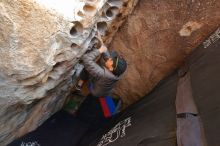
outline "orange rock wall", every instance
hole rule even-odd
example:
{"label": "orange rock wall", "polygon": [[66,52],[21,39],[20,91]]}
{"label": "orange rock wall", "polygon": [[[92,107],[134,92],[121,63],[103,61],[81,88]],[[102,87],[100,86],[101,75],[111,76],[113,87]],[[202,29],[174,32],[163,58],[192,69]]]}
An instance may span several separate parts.
{"label": "orange rock wall", "polygon": [[110,46],[110,48],[117,50],[125,57],[128,62],[128,69],[122,81],[121,81],[116,89],[116,93],[121,96],[126,104],[130,104],[139,99],[144,95],[153,89],[158,82],[178,67],[187,55],[197,46],[213,31],[220,25],[220,0],[187,0],[183,1],[177,0],[165,0],[161,1],[155,0],[140,0],[133,13],[128,18],[125,24],[120,28]]}

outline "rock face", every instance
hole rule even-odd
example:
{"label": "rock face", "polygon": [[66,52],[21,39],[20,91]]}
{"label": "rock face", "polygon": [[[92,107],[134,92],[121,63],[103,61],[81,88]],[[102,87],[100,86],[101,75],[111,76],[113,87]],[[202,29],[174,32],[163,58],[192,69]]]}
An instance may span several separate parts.
{"label": "rock face", "polygon": [[[59,4],[55,3],[61,0],[53,0],[54,5],[50,7],[46,0],[28,0],[16,1],[2,0],[0,3],[0,102],[0,145],[5,145],[14,139],[34,129],[48,118],[52,114],[61,108],[74,83],[71,77],[77,70],[74,66],[82,55],[88,50],[93,48],[98,41],[95,35],[97,31],[102,35],[104,42],[114,49],[122,53],[128,62],[128,69],[123,79],[116,88],[115,93],[122,97],[126,105],[133,103],[148,92],[164,77],[177,67],[192,50],[210,33],[218,27],[220,18],[220,1],[216,0],[188,0],[184,1],[174,0],[159,1],[155,0],[140,0],[134,12],[118,32],[118,28],[132,11],[138,0],[74,0],[72,10],[70,5],[63,1],[66,7],[58,9]],[[116,36],[112,42],[112,36],[117,32]],[[215,38],[211,38],[213,42]]]}
{"label": "rock face", "polygon": [[183,1],[171,0],[162,1],[152,0],[140,0],[133,13],[129,17],[124,25],[120,28],[111,44],[110,48],[117,50],[125,57],[129,64],[125,77],[120,83],[115,92],[122,97],[126,104],[131,104],[150,91],[157,83],[181,64],[185,57],[213,31],[220,25],[220,0],[187,0]]}
{"label": "rock face", "polygon": [[[9,1],[4,0],[0,2],[0,81],[0,145],[5,145],[12,140],[36,128],[52,114],[61,108],[70,91],[71,87],[74,83],[71,82],[71,76],[76,72],[77,68],[73,68],[80,58],[88,49],[92,49],[97,40],[95,35],[98,30],[103,37],[105,43],[109,43],[111,38],[125,19],[127,15],[131,12],[137,1],[135,0],[126,0],[122,1],[118,0],[74,0],[72,11],[61,9],[57,9],[53,6],[49,7],[46,1],[36,0]],[[59,1],[53,1],[53,4]],[[68,2],[63,0],[63,3]]]}
{"label": "rock face", "polygon": [[[80,54],[80,49],[71,49],[71,40],[69,37],[69,31],[71,27],[70,23],[67,21],[60,15],[52,11],[48,11],[33,2],[27,0],[25,1],[1,1],[0,6],[1,10],[0,15],[0,71],[0,123],[0,145],[4,145],[17,136],[19,136],[28,131],[33,129],[40,124],[51,114],[61,107],[63,101],[65,96],[54,93],[53,95],[49,95],[47,92],[54,88],[64,80],[64,73],[68,74],[68,70],[76,63],[76,56]],[[36,99],[46,98],[42,101]],[[56,92],[58,93],[62,91],[61,90]]]}

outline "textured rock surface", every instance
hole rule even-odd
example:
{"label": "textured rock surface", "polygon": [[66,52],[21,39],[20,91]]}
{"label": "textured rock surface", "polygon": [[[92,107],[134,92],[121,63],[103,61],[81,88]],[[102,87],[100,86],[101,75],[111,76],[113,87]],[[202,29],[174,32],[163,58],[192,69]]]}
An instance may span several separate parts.
{"label": "textured rock surface", "polygon": [[[33,2],[27,0],[25,1],[1,1],[0,4],[1,11],[0,12],[0,87],[0,145],[4,145],[18,135],[18,136],[34,128],[38,125],[52,113],[63,105],[61,104],[65,98],[56,94],[50,97],[47,92],[57,86],[60,82],[64,80],[64,73],[67,72],[76,61],[76,55],[80,54],[79,50],[75,49],[71,49],[71,40],[69,36],[69,31],[71,27],[71,23],[62,18],[63,17],[52,11],[48,11]],[[38,101],[35,99],[44,98],[47,96],[48,98],[42,101]],[[59,54],[63,55],[61,58]]]}
{"label": "textured rock surface", "polygon": [[[85,51],[92,48],[97,41],[95,34],[97,30],[101,33],[106,44],[110,43],[114,34],[136,4],[137,0],[75,0],[76,4],[71,12],[71,8],[63,14],[61,8],[59,11],[53,10],[46,5],[44,0],[38,5],[39,0],[33,0],[11,1],[4,0],[0,2],[0,105],[0,145],[4,145],[15,138],[20,136],[34,129],[49,117],[53,113],[62,107],[66,97],[69,93],[71,86],[71,76],[74,72],[73,67]],[[168,0],[164,1],[152,0],[140,0],[140,1],[134,12],[128,19],[124,26],[119,30],[110,47],[115,49],[122,53],[128,61],[129,65],[125,78],[119,83],[116,93],[122,97],[127,105],[132,103],[148,92],[165,76],[177,67],[188,54],[210,33],[218,27],[220,18],[220,1],[216,0],[188,0],[184,1],[176,0]]]}
{"label": "textured rock surface", "polygon": [[120,83],[116,91],[124,100],[126,104],[130,104],[137,100],[148,92],[165,76],[175,69],[192,50],[198,45],[213,31],[220,25],[220,0],[187,0],[183,1],[179,0],[166,0],[162,1],[154,0],[140,0],[133,13],[129,17],[127,21],[116,34],[110,48],[119,50],[129,62],[129,66],[124,78]]}
{"label": "textured rock surface", "polygon": [[[0,2],[0,81],[0,145],[5,145],[12,140],[34,129],[44,121],[52,114],[61,108],[70,91],[72,85],[71,80],[71,76],[74,72],[73,66],[77,63],[79,59],[88,49],[92,49],[97,40],[95,36],[97,30],[101,33],[106,43],[110,42],[111,38],[125,19],[127,15],[131,12],[137,0],[126,0],[122,1],[116,0],[75,0],[73,4],[75,3],[72,10],[69,6],[67,11],[58,10],[55,5],[50,7],[46,1],[36,0],[9,1],[4,0]],[[52,4],[58,2],[53,0]],[[63,3],[68,2],[63,0]]]}

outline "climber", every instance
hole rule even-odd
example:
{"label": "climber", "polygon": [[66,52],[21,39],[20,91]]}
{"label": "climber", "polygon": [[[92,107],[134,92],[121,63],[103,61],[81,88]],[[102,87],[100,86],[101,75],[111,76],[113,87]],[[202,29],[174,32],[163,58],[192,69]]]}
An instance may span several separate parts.
{"label": "climber", "polygon": [[[107,55],[106,56],[107,49],[104,45],[97,49],[92,51],[88,53],[83,56],[83,61],[85,69],[82,72],[80,76],[81,78],[76,86],[76,87],[79,91],[81,89],[84,82],[84,81],[89,80],[91,81],[90,88],[91,94],[98,97],[101,96],[109,95],[110,94],[112,89],[115,84],[119,79],[122,74],[123,74],[127,67],[127,64],[125,60],[121,57],[114,51],[113,51]],[[100,61],[102,65],[96,64],[95,59],[101,54],[103,54],[103,58],[100,59],[103,61]],[[91,77],[91,79],[88,78]]]}
{"label": "climber", "polygon": [[[85,104],[89,102],[89,101],[95,103],[93,102],[98,101],[101,103],[103,112],[104,112],[104,117],[110,117],[109,112],[106,113],[106,108],[102,105],[107,104],[113,105],[110,97],[109,99],[109,95],[111,95],[112,90],[116,83],[121,77],[121,76],[125,71],[127,67],[127,63],[126,63],[125,59],[118,55],[117,52],[113,51],[109,53],[106,46],[102,43],[100,48],[99,49],[95,49],[85,54],[82,58],[83,63],[85,68],[82,72],[80,76],[81,79],[80,79],[76,85],[76,89],[80,90],[81,89],[84,82],[87,81],[89,82],[89,90],[90,92],[86,98],[86,99],[82,104],[77,112],[81,114],[79,115],[84,115],[81,113],[85,113],[88,114],[88,112],[92,112],[92,110],[88,111],[88,110]],[[101,56],[99,63],[100,64],[96,63],[96,59],[100,56]],[[103,96],[107,101],[107,103],[104,103]],[[92,116],[95,113],[91,113]],[[110,112],[112,109],[111,108],[110,106]],[[88,120],[88,118],[84,120]]]}

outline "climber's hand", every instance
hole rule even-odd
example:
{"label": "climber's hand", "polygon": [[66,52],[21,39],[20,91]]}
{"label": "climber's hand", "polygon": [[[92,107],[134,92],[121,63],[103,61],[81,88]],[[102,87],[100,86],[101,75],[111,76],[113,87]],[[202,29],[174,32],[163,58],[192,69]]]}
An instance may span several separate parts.
{"label": "climber's hand", "polygon": [[104,45],[103,45],[99,48],[99,52],[102,53],[107,52],[107,47]]}

